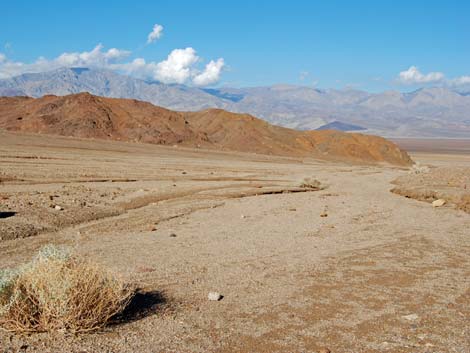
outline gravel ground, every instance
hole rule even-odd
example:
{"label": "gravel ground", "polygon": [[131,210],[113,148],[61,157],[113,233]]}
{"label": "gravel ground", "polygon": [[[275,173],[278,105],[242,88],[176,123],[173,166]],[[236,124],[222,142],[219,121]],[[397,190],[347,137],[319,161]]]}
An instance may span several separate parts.
{"label": "gravel ground", "polygon": [[[404,197],[390,192],[396,179],[414,182],[419,175],[398,168],[354,166],[316,161],[121,143],[2,133],[0,137],[0,189],[1,213],[0,268],[15,266],[27,261],[41,246],[48,243],[69,245],[78,253],[110,268],[140,287],[141,291],[124,320],[100,332],[75,336],[59,333],[22,336],[0,331],[0,352],[319,352],[325,348],[337,352],[470,352],[470,215],[449,205],[435,209],[428,203]],[[461,168],[470,168],[470,159],[466,156],[451,157],[415,154],[415,159],[432,166],[431,173],[448,164]],[[298,186],[307,177],[319,180],[324,190],[302,190]],[[207,297],[213,290],[222,294],[222,301],[210,301]]]}

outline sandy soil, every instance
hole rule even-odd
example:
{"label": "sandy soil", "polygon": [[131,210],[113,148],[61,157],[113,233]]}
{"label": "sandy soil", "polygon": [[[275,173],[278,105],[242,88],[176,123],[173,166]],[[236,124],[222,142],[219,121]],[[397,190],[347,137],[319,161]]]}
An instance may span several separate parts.
{"label": "sandy soil", "polygon": [[[28,260],[37,249],[47,243],[66,244],[82,254],[113,269],[142,289],[124,320],[99,333],[74,336],[64,334],[19,336],[0,331],[0,352],[319,352],[322,347],[337,352],[470,352],[470,215],[449,205],[440,208],[390,192],[393,180],[410,177],[409,171],[401,168],[355,166],[299,159],[54,137],[0,133],[0,232],[0,268],[15,266]],[[470,168],[468,155],[420,154],[412,155],[416,160],[434,167]],[[326,188],[318,191],[298,188],[305,177],[318,179]],[[219,302],[207,301],[208,291],[218,291],[225,297]]]}

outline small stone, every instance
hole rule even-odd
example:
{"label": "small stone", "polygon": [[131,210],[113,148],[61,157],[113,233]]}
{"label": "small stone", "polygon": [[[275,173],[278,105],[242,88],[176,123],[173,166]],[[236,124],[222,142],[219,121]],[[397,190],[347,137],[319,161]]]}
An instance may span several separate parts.
{"label": "small stone", "polygon": [[328,217],[328,215],[325,211],[324,213],[320,214],[320,217]]}
{"label": "small stone", "polygon": [[177,237],[177,234],[173,233],[172,233],[168,236],[173,237]]}
{"label": "small stone", "polygon": [[152,232],[157,231],[157,227],[152,227],[151,230]]}
{"label": "small stone", "polygon": [[418,319],[420,317],[416,314],[408,314],[410,315],[406,315],[402,316],[402,318],[409,321],[413,321]]}
{"label": "small stone", "polygon": [[220,293],[216,292],[209,292],[208,295],[208,300],[213,301],[220,301],[223,297]]}
{"label": "small stone", "polygon": [[59,210],[60,211],[64,209],[60,206],[58,205],[57,205],[55,205],[54,208],[55,210]]}
{"label": "small stone", "polygon": [[432,202],[432,204],[433,207],[440,207],[444,205],[445,205],[446,201],[446,200],[443,199],[439,199]]}
{"label": "small stone", "polygon": [[244,219],[247,217],[245,215],[240,215],[242,216],[239,218]]}
{"label": "small stone", "polygon": [[318,350],[318,353],[331,353],[330,349],[326,348],[322,348]]}
{"label": "small stone", "polygon": [[155,272],[156,270],[155,268],[146,266],[141,266],[136,269],[137,272],[142,273],[146,273]]}

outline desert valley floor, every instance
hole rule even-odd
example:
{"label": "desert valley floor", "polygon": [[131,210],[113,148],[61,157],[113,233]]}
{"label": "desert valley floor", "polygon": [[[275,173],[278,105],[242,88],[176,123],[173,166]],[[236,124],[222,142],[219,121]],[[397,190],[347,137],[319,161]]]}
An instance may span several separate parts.
{"label": "desert valley floor", "polygon": [[[42,246],[50,243],[69,246],[79,253],[110,268],[142,289],[123,319],[101,332],[80,335],[56,334],[13,335],[0,330],[0,352],[327,352],[470,352],[470,211],[464,203],[432,207],[430,203],[401,195],[449,195],[449,200],[457,200],[470,191],[470,153],[434,152],[413,152],[412,158],[428,168],[421,174],[410,174],[409,168],[352,165],[301,158],[289,158],[107,141],[100,141],[0,132],[0,269],[25,263]],[[305,178],[317,179],[323,185],[319,190],[299,187]],[[208,301],[209,291],[219,291],[224,297],[219,301]],[[392,188],[401,188],[401,194],[390,192]]]}

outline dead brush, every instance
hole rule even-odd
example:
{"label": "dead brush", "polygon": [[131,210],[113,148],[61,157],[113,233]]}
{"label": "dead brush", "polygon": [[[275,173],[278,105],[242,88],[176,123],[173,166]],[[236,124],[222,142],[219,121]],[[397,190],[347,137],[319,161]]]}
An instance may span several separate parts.
{"label": "dead brush", "polygon": [[470,213],[470,194],[463,194],[458,204],[458,208],[468,213]]}
{"label": "dead brush", "polygon": [[53,331],[84,332],[96,330],[105,326],[116,315],[123,311],[132,297],[134,290],[129,286],[99,265],[93,264],[54,247],[48,246],[42,250],[30,263],[12,271],[4,271],[0,273],[0,324],[4,329],[14,332],[49,332]]}
{"label": "dead brush", "polygon": [[305,178],[300,182],[299,187],[304,188],[316,190],[321,190],[325,189],[325,187],[321,182],[316,179],[312,178]]}

